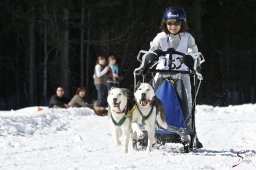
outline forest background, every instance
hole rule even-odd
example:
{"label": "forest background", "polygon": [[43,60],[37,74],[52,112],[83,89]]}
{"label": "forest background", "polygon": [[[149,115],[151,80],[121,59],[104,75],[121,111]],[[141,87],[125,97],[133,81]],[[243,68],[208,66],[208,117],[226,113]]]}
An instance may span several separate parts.
{"label": "forest background", "polygon": [[140,50],[148,50],[150,42],[160,31],[159,27],[164,9],[170,6],[182,6],[187,14],[187,20],[191,33],[195,38],[200,52],[202,52],[206,60],[202,68],[202,73],[204,77],[198,98],[198,103],[216,106],[222,106],[256,102],[256,17],[255,0],[152,0],[62,0],[0,0],[0,110],[14,109],[37,105],[48,105],[50,96],[54,94],[57,86],[64,86],[66,97],[71,98],[79,85],[85,85],[88,91],[88,102],[96,98],[96,92],[92,78],[97,55],[115,54],[118,58],[118,63],[121,67],[124,78],[121,86],[132,89],[133,81],[133,71],[139,64],[136,57]]}

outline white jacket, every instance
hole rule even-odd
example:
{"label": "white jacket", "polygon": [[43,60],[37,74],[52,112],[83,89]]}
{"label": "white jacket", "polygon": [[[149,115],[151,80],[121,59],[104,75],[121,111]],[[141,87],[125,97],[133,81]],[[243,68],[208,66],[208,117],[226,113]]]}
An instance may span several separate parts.
{"label": "white jacket", "polygon": [[[168,35],[164,32],[162,32],[158,34],[157,35],[151,43],[150,51],[153,51],[157,49],[161,49],[163,51],[167,51],[167,49],[172,48],[176,50],[185,54],[190,53],[198,52],[198,49],[195,43],[195,41],[191,34],[187,32],[183,32],[176,35],[171,35],[173,34]],[[156,68],[162,70],[169,70],[170,68],[169,61],[172,60],[172,65],[171,63],[172,70],[181,71],[187,71],[189,70],[187,66],[181,62],[181,57],[178,55],[171,55],[172,59],[171,59],[169,55],[167,53],[167,55],[159,57],[159,61],[158,64]]]}
{"label": "white jacket", "polygon": [[196,43],[195,45],[195,40],[191,34],[187,32],[183,33],[181,33],[174,35],[170,34],[168,35],[164,32],[160,32],[162,33],[158,33],[157,35],[150,44],[150,51],[153,51],[157,49],[165,50],[166,49],[162,49],[160,43],[160,39],[164,37],[168,37],[167,42],[169,48],[174,48],[176,50],[178,47],[180,43],[181,37],[184,36],[186,35],[184,34],[188,34],[187,48],[187,52],[190,53],[194,53],[198,52],[198,49]]}

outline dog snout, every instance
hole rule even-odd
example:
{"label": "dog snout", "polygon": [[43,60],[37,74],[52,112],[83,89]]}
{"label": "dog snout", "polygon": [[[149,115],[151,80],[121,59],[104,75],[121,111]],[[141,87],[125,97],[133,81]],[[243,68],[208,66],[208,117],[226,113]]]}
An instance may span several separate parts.
{"label": "dog snout", "polygon": [[116,103],[117,102],[117,98],[113,98],[113,102]]}
{"label": "dog snout", "polygon": [[146,99],[146,93],[141,93],[141,99]]}

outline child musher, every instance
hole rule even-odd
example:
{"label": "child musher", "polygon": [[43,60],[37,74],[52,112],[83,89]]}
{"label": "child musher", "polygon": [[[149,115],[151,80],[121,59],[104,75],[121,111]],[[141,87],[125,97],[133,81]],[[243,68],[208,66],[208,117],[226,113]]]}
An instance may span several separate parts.
{"label": "child musher", "polygon": [[[188,53],[194,53],[199,52],[196,43],[195,45],[195,40],[191,34],[187,32],[188,28],[186,21],[186,14],[183,8],[179,7],[170,7],[165,9],[162,20],[160,28],[161,28],[162,32],[158,33],[157,35],[150,44],[150,51],[156,52],[158,50],[166,51],[171,48],[175,50],[186,54]],[[156,74],[155,80],[162,79],[169,76],[174,80],[178,80],[178,79],[182,81],[185,88],[187,99],[188,111],[186,121],[188,131],[192,134],[193,132],[191,115],[192,113],[192,99],[191,90],[190,75],[182,73],[163,73],[159,74]],[[169,55],[159,57],[159,62],[156,69],[165,69],[164,61],[168,60]],[[202,148],[203,146],[199,141],[196,137],[196,148]],[[183,69],[186,69],[187,66],[184,64],[182,64]]]}

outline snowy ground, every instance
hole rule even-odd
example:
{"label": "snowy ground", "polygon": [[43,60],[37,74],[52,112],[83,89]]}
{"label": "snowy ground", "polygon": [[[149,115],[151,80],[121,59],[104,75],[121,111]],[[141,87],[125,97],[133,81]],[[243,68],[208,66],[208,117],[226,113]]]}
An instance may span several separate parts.
{"label": "snowy ground", "polygon": [[[108,170],[145,169],[149,170],[192,169],[196,170],[203,169],[215,170],[226,169],[256,169],[256,105],[248,104],[247,105],[223,107],[214,107],[203,105],[197,106],[196,119],[198,135],[201,141],[204,145],[204,148],[191,153],[186,154],[177,152],[181,146],[177,144],[164,146],[159,150],[155,150],[148,156],[145,151],[133,151],[130,143],[129,149],[129,154],[122,154],[122,148],[114,145],[109,124],[108,117],[97,117],[91,109],[49,109],[44,107],[42,111],[37,111],[37,107],[32,107],[14,111],[0,111],[0,170],[7,170],[21,169],[28,170],[43,169],[52,170],[76,170],[80,169],[85,170]],[[238,156],[244,157],[242,159]],[[235,168],[231,167],[237,165]]]}

